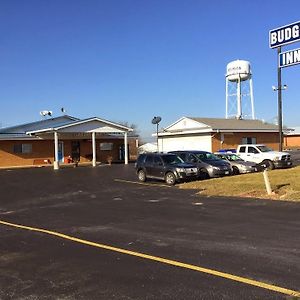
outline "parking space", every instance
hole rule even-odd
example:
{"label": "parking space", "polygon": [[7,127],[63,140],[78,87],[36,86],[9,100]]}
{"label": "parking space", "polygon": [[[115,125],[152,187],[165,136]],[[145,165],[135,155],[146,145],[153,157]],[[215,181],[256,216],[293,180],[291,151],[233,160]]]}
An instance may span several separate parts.
{"label": "parking space", "polygon": [[300,150],[291,150],[293,151],[288,151],[291,155],[292,161],[293,159],[293,164],[296,166],[300,165]]}
{"label": "parking space", "polygon": [[[138,183],[133,166],[115,165],[110,166],[67,168],[56,172],[48,168],[9,170],[0,170],[0,220],[28,227],[23,228],[1,223],[0,299],[234,299],[287,299],[299,289],[300,275],[300,237],[299,204],[246,199],[206,198],[197,196],[194,191],[181,190],[176,187],[168,187],[160,182]],[[246,278],[257,281],[257,286],[246,282]]]}

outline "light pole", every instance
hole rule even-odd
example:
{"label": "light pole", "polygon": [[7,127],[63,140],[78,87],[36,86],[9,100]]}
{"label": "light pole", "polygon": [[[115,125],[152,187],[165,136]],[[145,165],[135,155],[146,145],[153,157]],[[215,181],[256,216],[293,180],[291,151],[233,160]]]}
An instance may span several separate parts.
{"label": "light pole", "polygon": [[155,116],[154,118],[153,116],[152,123],[152,124],[156,124],[156,136],[157,148],[157,152],[159,152],[158,137],[158,130],[159,122],[161,121],[161,117],[159,116]]}
{"label": "light pole", "polygon": [[279,151],[282,151],[282,141],[283,143],[282,134],[283,129],[282,120],[282,90],[286,90],[287,89],[287,85],[281,85],[281,70],[282,69],[278,68],[278,87],[272,86],[273,91],[277,91],[278,99],[278,122],[279,140]]}

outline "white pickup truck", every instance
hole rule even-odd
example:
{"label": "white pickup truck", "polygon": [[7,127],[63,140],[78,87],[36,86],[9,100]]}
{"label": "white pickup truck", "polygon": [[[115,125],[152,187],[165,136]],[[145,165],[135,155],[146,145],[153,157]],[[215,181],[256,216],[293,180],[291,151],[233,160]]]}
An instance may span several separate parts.
{"label": "white pickup truck", "polygon": [[286,152],[282,152],[274,151],[270,148],[265,145],[261,144],[245,144],[243,145],[238,145],[237,149],[237,153],[243,160],[254,162],[258,164],[264,165],[268,169],[292,167],[292,162],[290,154]]}

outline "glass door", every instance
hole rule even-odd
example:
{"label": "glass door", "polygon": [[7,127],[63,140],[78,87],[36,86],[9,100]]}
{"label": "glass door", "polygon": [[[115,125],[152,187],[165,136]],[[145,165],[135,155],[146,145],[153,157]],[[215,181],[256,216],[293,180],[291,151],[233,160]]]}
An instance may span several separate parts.
{"label": "glass door", "polygon": [[71,144],[71,155],[73,162],[79,162],[80,160],[80,142],[78,141],[72,141]]}

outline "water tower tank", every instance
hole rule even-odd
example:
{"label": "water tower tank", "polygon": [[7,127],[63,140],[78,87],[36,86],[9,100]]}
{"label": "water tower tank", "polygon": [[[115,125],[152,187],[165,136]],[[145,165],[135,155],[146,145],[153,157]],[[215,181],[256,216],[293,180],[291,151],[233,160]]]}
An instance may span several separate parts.
{"label": "water tower tank", "polygon": [[227,64],[226,73],[226,77],[229,81],[233,82],[240,81],[238,80],[243,81],[248,80],[251,76],[251,71],[250,64],[248,61],[242,60],[236,60]]}

